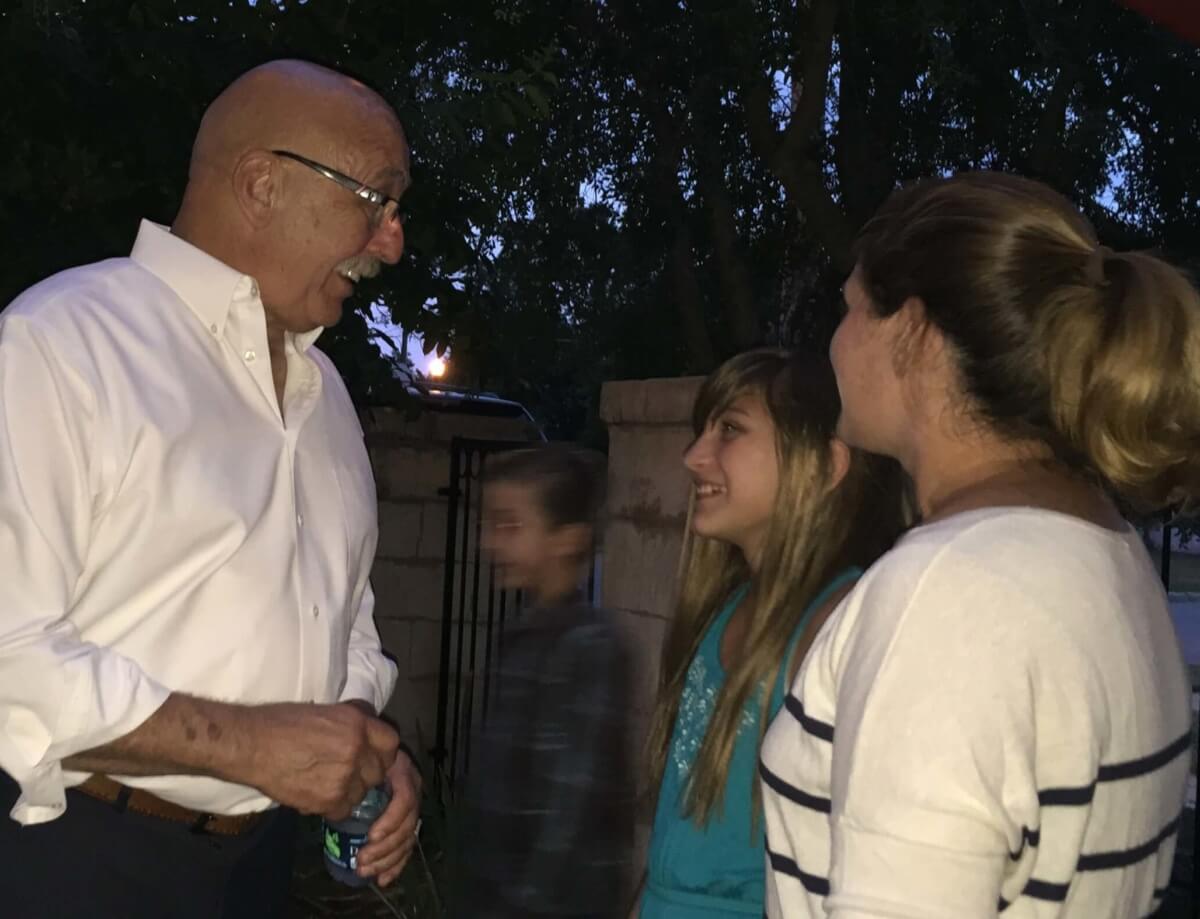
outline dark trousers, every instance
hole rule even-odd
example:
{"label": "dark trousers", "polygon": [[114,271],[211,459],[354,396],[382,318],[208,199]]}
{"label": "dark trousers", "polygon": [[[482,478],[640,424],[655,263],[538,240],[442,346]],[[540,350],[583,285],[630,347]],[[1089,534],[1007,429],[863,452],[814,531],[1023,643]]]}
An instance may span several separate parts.
{"label": "dark trousers", "polygon": [[295,842],[296,814],[284,808],[272,813],[246,834],[234,837],[194,833],[184,825],[127,812],[73,790],[67,791],[67,810],[58,820],[25,828],[8,817],[18,795],[17,785],[0,771],[0,915],[7,919],[248,919],[285,916]]}

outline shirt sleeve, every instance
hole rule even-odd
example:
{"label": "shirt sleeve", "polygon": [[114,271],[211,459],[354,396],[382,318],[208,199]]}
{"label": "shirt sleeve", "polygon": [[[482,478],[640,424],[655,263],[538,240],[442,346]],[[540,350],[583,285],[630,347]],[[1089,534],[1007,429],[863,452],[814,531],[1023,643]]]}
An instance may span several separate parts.
{"label": "shirt sleeve", "polygon": [[22,793],[10,816],[26,825],[56,819],[66,808],[61,760],[124,736],[146,721],[168,697],[170,690],[149,678],[135,662],[115,652],[82,641],[69,616],[88,549],[93,511],[96,398],[83,376],[57,356],[32,321],[14,314],[0,322],[0,727],[0,765],[19,784]]}
{"label": "shirt sleeve", "polygon": [[[1050,639],[1054,617],[1043,615],[1036,601],[967,561],[944,556],[923,573],[914,590],[899,590],[886,578],[875,579],[864,591],[854,634],[843,650],[836,705],[831,806],[832,839],[830,893],[824,904],[831,919],[995,919],[1007,864],[1022,847],[1025,831],[1038,825],[1033,688],[1036,660],[1030,650],[1030,633]],[[1062,661],[1064,685],[1083,689],[1070,661]]]}
{"label": "shirt sleeve", "polygon": [[369,580],[365,585],[356,615],[351,627],[348,651],[346,684],[339,696],[339,701],[362,699],[372,703],[377,712],[382,712],[394,689],[398,673],[397,665],[384,654],[374,619],[375,598]]}

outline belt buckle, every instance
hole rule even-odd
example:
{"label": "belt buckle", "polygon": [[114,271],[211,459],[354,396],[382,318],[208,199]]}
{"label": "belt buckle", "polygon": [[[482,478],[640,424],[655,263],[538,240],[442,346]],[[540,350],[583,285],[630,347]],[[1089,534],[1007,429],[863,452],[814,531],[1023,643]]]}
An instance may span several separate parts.
{"label": "belt buckle", "polygon": [[210,826],[216,818],[215,814],[201,813],[190,823],[190,832],[201,835],[211,835]]}

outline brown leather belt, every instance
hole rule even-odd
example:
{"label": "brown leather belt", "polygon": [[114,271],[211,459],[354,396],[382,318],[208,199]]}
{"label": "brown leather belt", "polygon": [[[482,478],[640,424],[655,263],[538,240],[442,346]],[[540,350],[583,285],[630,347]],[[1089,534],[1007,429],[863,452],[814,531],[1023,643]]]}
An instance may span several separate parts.
{"label": "brown leather belt", "polygon": [[106,776],[96,774],[74,789],[112,805],[121,811],[127,810],[140,814],[188,825],[193,832],[235,836],[245,834],[259,824],[268,811],[256,812],[237,816],[216,815],[198,812],[167,801],[147,791],[123,785]]}

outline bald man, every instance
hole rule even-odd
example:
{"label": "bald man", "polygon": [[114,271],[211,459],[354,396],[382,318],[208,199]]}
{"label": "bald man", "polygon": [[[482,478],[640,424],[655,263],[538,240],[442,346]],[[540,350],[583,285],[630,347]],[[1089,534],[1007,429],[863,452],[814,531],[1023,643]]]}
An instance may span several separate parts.
{"label": "bald man", "polygon": [[409,185],[408,150],[401,124],[383,99],[353,79],[307,63],[278,60],[243,75],[210,106],[199,129],[180,212],[170,229],[143,221],[131,255],[66,271],[27,290],[0,315],[0,721],[0,785],[11,819],[0,818],[0,910],[6,918],[279,916],[286,902],[295,813],[344,817],[370,787],[388,780],[395,795],[360,855],[359,874],[389,885],[408,859],[416,832],[419,777],[392,729],[377,717],[395,684],[395,668],[380,650],[368,577],[377,540],[374,482],[354,409],[332,363],[313,344],[323,328],[336,323],[357,281],[400,259],[405,241],[397,201]]}

